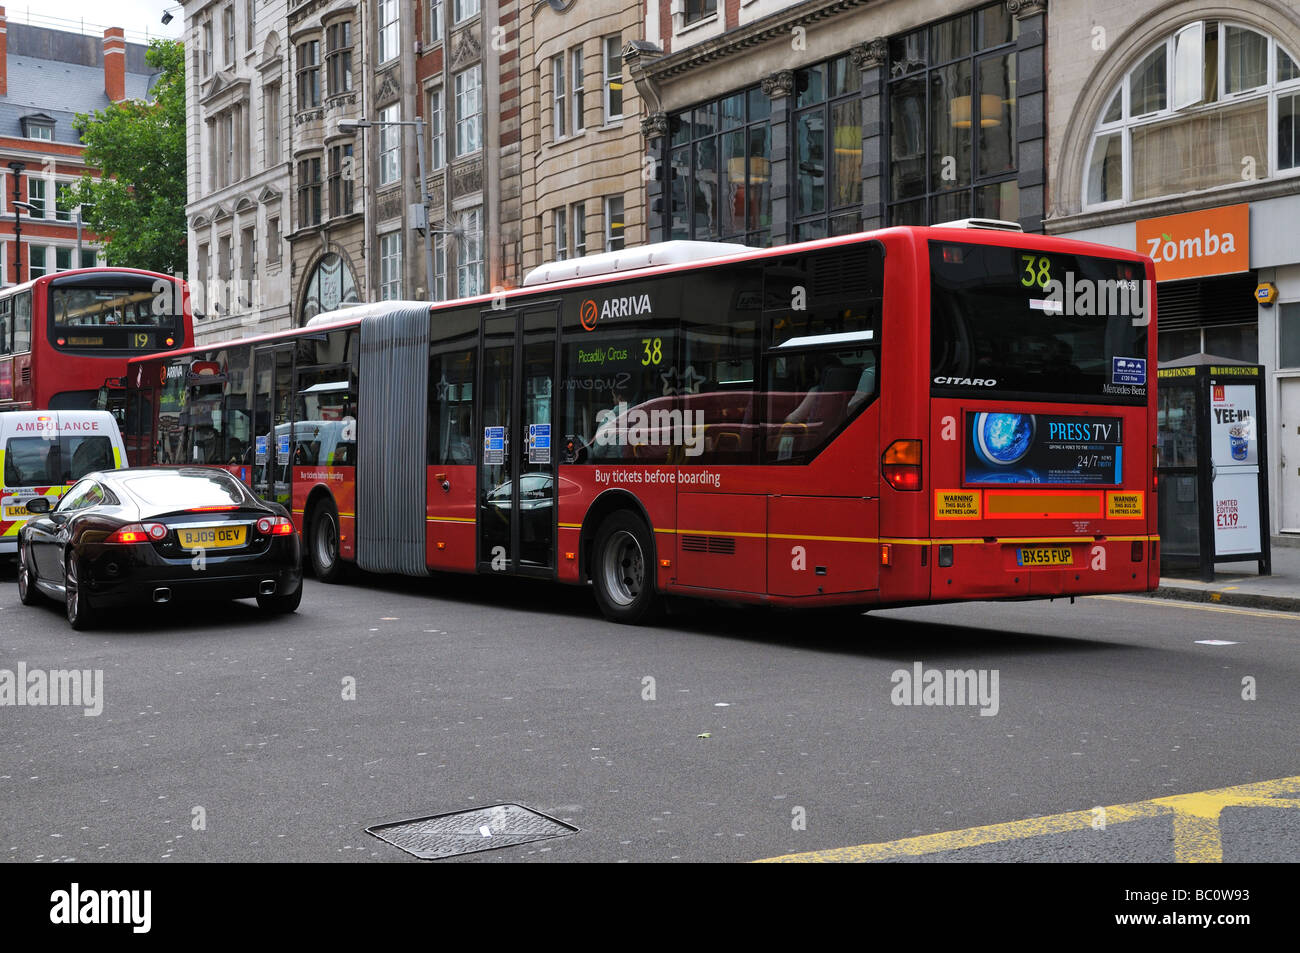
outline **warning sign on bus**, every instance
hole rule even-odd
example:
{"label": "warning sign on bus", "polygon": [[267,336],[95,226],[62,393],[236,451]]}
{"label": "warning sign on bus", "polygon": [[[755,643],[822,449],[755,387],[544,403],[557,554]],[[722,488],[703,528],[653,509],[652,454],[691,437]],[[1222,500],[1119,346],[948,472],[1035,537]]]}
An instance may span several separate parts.
{"label": "warning sign on bus", "polygon": [[1144,495],[1143,491],[1129,492],[1112,492],[1107,492],[1107,517],[1118,519],[1141,519],[1144,515]]}
{"label": "warning sign on bus", "polygon": [[981,515],[981,491],[953,490],[935,490],[935,515],[937,519],[978,519]]}

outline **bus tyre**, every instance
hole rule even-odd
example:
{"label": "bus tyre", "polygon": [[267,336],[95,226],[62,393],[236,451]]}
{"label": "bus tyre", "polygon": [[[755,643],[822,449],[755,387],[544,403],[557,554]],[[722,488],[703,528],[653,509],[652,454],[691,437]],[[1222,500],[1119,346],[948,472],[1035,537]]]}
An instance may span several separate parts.
{"label": "bus tyre", "polygon": [[30,606],[36,605],[40,600],[39,591],[34,583],[34,578],[30,566],[30,554],[26,543],[20,536],[17,563],[17,582],[20,601],[23,605]]}
{"label": "bus tyre", "polygon": [[70,552],[66,557],[65,571],[66,615],[71,628],[78,631],[84,631],[93,627],[96,618],[80,578],[80,570],[78,559]]}
{"label": "bus tyre", "polygon": [[322,582],[330,583],[339,581],[342,575],[343,564],[339,554],[339,520],[336,507],[328,500],[322,500],[312,509],[309,524],[308,556],[314,575]]}
{"label": "bus tyre", "polygon": [[639,516],[625,510],[614,513],[601,524],[595,540],[591,573],[596,599],[603,614],[611,621],[624,624],[641,624],[652,620],[659,610],[660,600],[655,588],[654,552],[649,531]]}
{"label": "bus tyre", "polygon": [[292,594],[257,595],[257,603],[260,609],[269,614],[287,614],[295,612],[298,608],[301,601],[303,588],[301,584]]}

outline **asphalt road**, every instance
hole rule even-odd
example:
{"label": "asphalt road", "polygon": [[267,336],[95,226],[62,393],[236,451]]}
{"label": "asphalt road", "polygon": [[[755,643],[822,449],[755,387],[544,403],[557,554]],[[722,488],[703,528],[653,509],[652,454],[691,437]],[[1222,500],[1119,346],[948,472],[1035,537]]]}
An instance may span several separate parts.
{"label": "asphalt road", "polygon": [[[414,860],[364,831],[375,823],[514,802],[568,820],[578,834],[465,856],[468,861],[740,861],[889,841],[1300,775],[1300,616],[1136,598],[932,607],[872,613],[857,621],[695,605],[652,628],[626,628],[602,621],[587,591],[516,581],[438,577],[425,580],[364,578],[339,587],[309,581],[301,610],[294,617],[264,618],[253,603],[140,610],[114,615],[99,632],[74,633],[57,607],[24,608],[7,566],[0,573],[0,670],[103,669],[103,712],[93,718],[72,707],[0,707],[0,857],[13,861]],[[903,860],[1173,860],[1171,821],[1150,818],[1108,828],[958,845]],[[1223,860],[1293,860],[1300,855],[1300,810],[1230,805],[1221,816]],[[929,669],[997,672],[996,714],[981,715],[979,705],[900,705],[891,675]]]}

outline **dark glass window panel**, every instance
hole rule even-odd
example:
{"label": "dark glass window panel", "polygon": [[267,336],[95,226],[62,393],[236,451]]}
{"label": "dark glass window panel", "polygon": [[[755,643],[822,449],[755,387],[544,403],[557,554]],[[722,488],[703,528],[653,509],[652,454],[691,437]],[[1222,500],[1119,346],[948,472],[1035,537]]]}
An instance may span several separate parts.
{"label": "dark glass window panel", "polygon": [[721,128],[725,130],[744,123],[745,119],[745,93],[737,93],[721,100],[720,106],[721,118]]}
{"label": "dark glass window panel", "polygon": [[972,22],[970,15],[963,15],[930,27],[930,40],[931,65],[941,64],[972,54],[972,36],[971,32]]}
{"label": "dark glass window panel", "polygon": [[800,242],[813,240],[827,237],[827,223],[823,220],[812,221],[795,225],[795,241]]}
{"label": "dark glass window panel", "polygon": [[766,231],[751,233],[746,243],[752,247],[769,247],[771,244],[771,239],[770,232]]}
{"label": "dark glass window panel", "polygon": [[1209,327],[1204,328],[1205,352],[1214,355],[1254,363],[1258,363],[1258,332],[1256,324]]}
{"label": "dark glass window panel", "polygon": [[898,204],[890,207],[890,225],[924,225],[929,224],[926,212],[926,199],[921,199]]}
{"label": "dark glass window panel", "polygon": [[717,237],[719,225],[717,139],[709,138],[695,144],[694,180],[692,193],[693,199],[693,238]]}
{"label": "dark glass window panel", "polygon": [[828,233],[833,236],[852,234],[862,230],[862,221],[860,209],[830,218]]}
{"label": "dark glass window panel", "polygon": [[983,50],[998,46],[1016,39],[1018,22],[1008,11],[1004,3],[995,3],[976,12],[978,28],[978,49]]}
{"label": "dark glass window panel", "polygon": [[828,96],[832,98],[858,91],[861,84],[861,73],[848,56],[841,56],[829,64],[830,78]]}
{"label": "dark glass window panel", "polygon": [[1009,53],[1003,56],[986,58],[978,62],[980,97],[978,175],[983,177],[1016,170],[1016,112],[1014,96],[1015,82],[1015,53]]}
{"label": "dark glass window panel", "polygon": [[746,171],[747,163],[745,133],[742,129],[724,134],[721,139],[722,177],[722,200],[719,219],[721,234],[725,237],[737,236],[746,230],[747,179]]}
{"label": "dark glass window panel", "polygon": [[860,205],[862,201],[862,150],[861,99],[853,98],[831,105],[832,186],[831,207],[838,208],[851,205]]}
{"label": "dark glass window panel", "polygon": [[968,60],[930,71],[931,107],[931,190],[946,191],[971,185],[973,130],[978,121],[979,101],[971,102],[971,65]]}
{"label": "dark glass window panel", "polygon": [[1279,168],[1284,169],[1294,168],[1300,164],[1300,96],[1280,97],[1278,101],[1278,116]]}
{"label": "dark glass window panel", "polygon": [[926,92],[924,76],[918,76],[890,85],[890,164],[891,197],[896,200],[925,194],[927,190],[927,162]]}
{"label": "dark glass window panel", "polygon": [[[1300,368],[1300,303],[1278,304],[1279,340],[1279,353],[1278,368]],[[1164,335],[1160,334],[1162,344]]]}
{"label": "dark glass window panel", "polygon": [[1158,335],[1158,361],[1164,362],[1199,353],[1201,348],[1200,329],[1178,331],[1160,331]]}
{"label": "dark glass window panel", "polygon": [[689,112],[671,116],[669,122],[669,129],[672,146],[678,146],[689,142],[691,137],[691,124]]}
{"label": "dark glass window panel", "polygon": [[770,128],[766,125],[755,125],[747,130],[749,163],[746,195],[747,225],[750,229],[770,227],[771,222],[771,169]]}
{"label": "dark glass window panel", "polygon": [[797,120],[796,137],[796,215],[804,215],[824,211],[826,207],[825,146],[825,109],[814,109],[800,115]]}
{"label": "dark glass window panel", "polygon": [[714,134],[717,130],[717,116],[718,110],[717,103],[713,102],[697,107],[694,111],[694,126],[691,137],[696,138]]}
{"label": "dark glass window panel", "polygon": [[825,97],[826,81],[826,64],[819,64],[809,68],[795,71],[796,108],[812,105],[823,101]]}
{"label": "dark glass window panel", "polygon": [[896,77],[924,69],[927,62],[927,36],[925,30],[919,30],[910,34],[889,40],[890,56],[890,75]]}
{"label": "dark glass window panel", "polygon": [[754,122],[769,118],[771,110],[771,102],[768,96],[762,92],[761,87],[752,87],[748,92],[749,121]]}
{"label": "dark glass window panel", "polygon": [[688,199],[690,184],[690,147],[686,146],[672,150],[670,161],[670,227],[671,237],[675,239],[691,237]]}
{"label": "dark glass window panel", "polygon": [[934,196],[931,200],[931,211],[929,224],[939,223],[967,218],[971,217],[971,194],[969,190],[964,189],[959,191]]}
{"label": "dark glass window panel", "polygon": [[1019,221],[1019,191],[1016,179],[977,188],[975,192],[975,217],[998,219],[1012,222]]}

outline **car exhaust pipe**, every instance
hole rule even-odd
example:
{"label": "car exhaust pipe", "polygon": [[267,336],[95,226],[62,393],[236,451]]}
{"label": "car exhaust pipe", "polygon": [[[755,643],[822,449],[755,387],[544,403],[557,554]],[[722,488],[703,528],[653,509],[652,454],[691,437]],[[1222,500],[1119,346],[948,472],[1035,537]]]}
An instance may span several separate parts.
{"label": "car exhaust pipe", "polygon": [[153,593],[153,602],[159,604],[168,603],[171,598],[171,588],[161,587],[155,589]]}
{"label": "car exhaust pipe", "polygon": [[259,594],[262,595],[267,596],[275,594],[277,587],[275,580],[263,580],[259,585]]}

